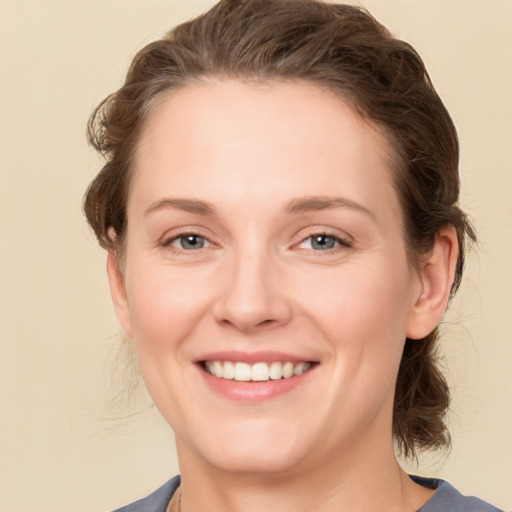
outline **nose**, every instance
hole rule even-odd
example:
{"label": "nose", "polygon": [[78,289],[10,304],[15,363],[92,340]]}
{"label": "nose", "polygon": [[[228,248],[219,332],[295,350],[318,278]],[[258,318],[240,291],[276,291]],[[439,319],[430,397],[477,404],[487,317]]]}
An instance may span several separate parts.
{"label": "nose", "polygon": [[251,333],[283,325],[290,321],[292,314],[292,304],[284,289],[282,274],[269,256],[263,253],[259,255],[243,253],[239,255],[231,261],[227,270],[213,310],[216,320],[223,325],[232,327],[242,332]]}

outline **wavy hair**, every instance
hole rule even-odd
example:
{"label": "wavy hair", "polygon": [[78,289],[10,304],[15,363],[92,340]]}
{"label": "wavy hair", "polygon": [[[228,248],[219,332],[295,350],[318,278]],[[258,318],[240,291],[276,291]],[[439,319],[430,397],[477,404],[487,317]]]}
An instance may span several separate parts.
{"label": "wavy hair", "polygon": [[[206,13],[173,29],[160,39],[147,45],[133,59],[123,86],[104,100],[91,115],[88,127],[89,142],[106,158],[106,163],[87,190],[84,201],[85,214],[101,245],[109,250],[122,251],[126,225],[126,205],[134,153],[144,121],[166,93],[191,83],[212,78],[233,78],[248,81],[306,81],[335,92],[363,118],[377,124],[387,136],[393,154],[394,180],[404,219],[404,236],[411,261],[416,263],[432,248],[436,233],[447,224],[455,227],[458,237],[459,253],[452,293],[457,290],[463,272],[466,244],[476,239],[472,226],[459,206],[459,148],[457,134],[450,116],[434,88],[421,58],[409,44],[394,37],[363,8],[310,0],[222,0]],[[397,378],[393,416],[393,432],[398,451],[407,456],[415,456],[418,450],[449,447],[450,439],[445,420],[449,402],[449,389],[440,369],[436,352],[438,333],[437,328],[423,340],[406,340]]]}

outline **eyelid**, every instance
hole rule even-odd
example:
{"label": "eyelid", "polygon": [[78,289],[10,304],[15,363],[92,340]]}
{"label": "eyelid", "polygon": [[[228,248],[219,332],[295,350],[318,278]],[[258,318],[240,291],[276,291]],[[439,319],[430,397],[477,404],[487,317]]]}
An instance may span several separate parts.
{"label": "eyelid", "polygon": [[[158,241],[158,245],[166,248],[173,247],[171,243],[182,237],[189,235],[196,236],[205,239],[209,246],[203,248],[208,248],[217,246],[217,244],[211,240],[210,236],[204,233],[204,230],[196,226],[185,226],[185,227],[174,229],[166,232],[162,235]],[[180,250],[179,247],[175,249]]]}
{"label": "eyelid", "polygon": [[[337,230],[318,227],[312,227],[301,233],[299,241],[295,242],[292,247],[301,250],[306,250],[318,253],[323,252],[327,254],[337,251],[336,250],[349,248],[353,246],[354,241],[352,237],[346,233],[341,233]],[[297,247],[310,238],[314,237],[317,236],[325,236],[333,239],[339,244],[333,248],[321,251],[313,249],[301,249]]]}
{"label": "eyelid", "polygon": [[186,233],[170,238],[165,244],[166,248],[170,246],[177,248],[179,250],[183,250],[187,252],[192,251],[191,249],[186,249],[174,244],[185,238],[193,237],[204,241],[204,245],[200,247],[194,248],[193,250],[196,251],[206,248],[213,247],[213,244],[206,238],[198,234],[194,233]]}
{"label": "eyelid", "polygon": [[[295,238],[298,240],[292,244],[292,248],[296,248],[310,238],[316,236],[325,236],[334,239],[338,244],[336,247],[322,251],[313,249],[301,249],[304,250],[309,250],[316,253],[323,252],[327,253],[335,251],[340,248],[349,248],[353,246],[354,240],[350,235],[333,228],[311,227],[301,231]],[[159,246],[167,248],[172,247],[171,243],[182,237],[188,235],[194,235],[205,239],[209,246],[186,252],[193,252],[214,247],[219,247],[219,244],[212,240],[211,232],[207,234],[203,228],[196,226],[185,226],[167,231],[162,235],[158,241]],[[185,251],[185,249],[175,249]]]}

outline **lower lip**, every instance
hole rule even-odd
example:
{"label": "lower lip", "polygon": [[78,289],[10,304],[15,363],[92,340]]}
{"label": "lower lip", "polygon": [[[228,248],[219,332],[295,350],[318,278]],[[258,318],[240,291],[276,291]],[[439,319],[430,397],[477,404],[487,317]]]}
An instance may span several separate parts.
{"label": "lower lip", "polygon": [[201,366],[198,366],[203,377],[208,386],[216,392],[229,398],[236,401],[246,401],[255,402],[268,400],[288,392],[299,386],[308,378],[314,367],[309,369],[303,374],[286,379],[271,380],[258,382],[252,381],[237,381],[229,379],[218,378],[205,371]]}

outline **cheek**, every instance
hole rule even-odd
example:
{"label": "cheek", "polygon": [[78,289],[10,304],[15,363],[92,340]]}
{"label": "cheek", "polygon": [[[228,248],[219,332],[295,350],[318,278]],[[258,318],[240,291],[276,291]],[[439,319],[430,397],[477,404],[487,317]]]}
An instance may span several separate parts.
{"label": "cheek", "polygon": [[[314,311],[332,327],[336,326],[342,332],[348,329],[359,329],[363,331],[387,327],[386,331],[395,328],[400,333],[404,328],[409,302],[409,280],[406,276],[391,272],[387,266],[358,265],[338,272],[329,273],[324,279],[318,279],[319,275],[311,275],[307,282],[300,283],[296,286],[303,288],[302,292],[297,294],[301,299],[303,309]],[[308,293],[303,292],[308,289]]]}
{"label": "cheek", "polygon": [[340,378],[361,379],[361,384],[372,382],[377,386],[378,382],[394,380],[402,352],[406,334],[407,314],[410,300],[408,273],[390,272],[388,265],[357,265],[359,266],[329,276],[321,285],[307,286],[312,292],[302,296],[301,309],[306,312],[322,332],[322,337],[329,343],[331,352],[337,361]]}
{"label": "cheek", "polygon": [[150,351],[154,355],[165,357],[170,355],[169,348],[176,348],[180,343],[196,327],[199,320],[209,308],[211,300],[211,291],[215,289],[214,283],[199,272],[185,269],[178,272],[170,272],[168,267],[148,264],[138,266],[134,264],[127,275],[127,295],[135,343],[141,349]]}
{"label": "cheek", "polygon": [[179,397],[187,395],[192,402],[197,389],[189,386],[187,369],[190,358],[190,344],[187,340],[198,338],[197,334],[201,329],[205,314],[210,308],[210,299],[207,289],[215,289],[211,283],[203,287],[206,277],[197,272],[171,272],[168,267],[148,264],[147,260],[138,266],[134,264],[128,268],[126,286],[135,346],[139,365],[143,379],[154,403],[172,427],[180,427],[180,418],[187,417],[187,403]]}

